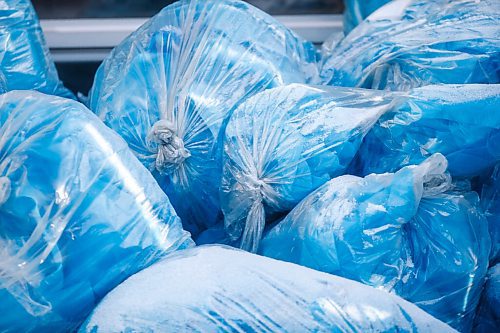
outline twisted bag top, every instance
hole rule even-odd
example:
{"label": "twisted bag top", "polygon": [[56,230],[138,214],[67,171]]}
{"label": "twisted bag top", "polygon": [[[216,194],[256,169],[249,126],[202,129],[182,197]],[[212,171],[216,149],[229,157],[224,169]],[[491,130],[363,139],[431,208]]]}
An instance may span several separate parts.
{"label": "twisted bag top", "polygon": [[383,92],[348,88],[317,87],[295,84],[284,87],[280,87],[266,91],[251,97],[236,110],[229,120],[225,135],[223,162],[223,177],[221,187],[222,208],[224,213],[225,228],[233,240],[241,239],[241,248],[256,252],[267,219],[272,219],[274,214],[286,212],[292,209],[301,199],[333,177],[343,174],[357,152],[363,138],[380,116],[389,109],[392,99]]}
{"label": "twisted bag top", "polygon": [[141,162],[151,170],[162,188],[166,191],[188,230],[195,235],[217,222],[220,216],[218,193],[220,178],[220,165],[217,139],[224,121],[239,104],[248,97],[264,89],[292,82],[306,82],[317,76],[316,51],[312,44],[301,40],[272,17],[244,2],[231,0],[179,1],[165,8],[117,47],[99,68],[91,95],[91,109],[124,138]]}
{"label": "twisted bag top", "polygon": [[321,83],[343,86],[391,90],[404,90],[425,85],[442,83],[453,84],[476,83],[500,83],[500,2],[496,0],[402,0],[391,2],[379,9],[353,30],[330,51],[326,51],[323,60],[321,72]]}
{"label": "twisted bag top", "polygon": [[124,282],[107,296],[81,328],[80,332],[178,332],[182,331],[205,332],[394,332],[407,331],[430,332],[455,332],[449,326],[435,319],[412,304],[400,298],[359,283],[292,264],[274,260],[222,246],[203,246],[177,253],[141,272]]}
{"label": "twisted bag top", "polygon": [[12,90],[36,90],[44,93],[73,98],[72,93],[63,86],[58,77],[57,72],[48,50],[36,13],[29,0],[0,0],[0,94]]}
{"label": "twisted bag top", "polygon": [[304,265],[316,269],[355,280],[393,292],[419,306],[435,317],[448,323],[461,331],[469,331],[478,302],[487,267],[490,242],[486,220],[479,207],[479,200],[476,193],[462,193],[446,192],[450,187],[450,178],[445,172],[447,164],[443,156],[437,153],[419,165],[406,167],[395,173],[371,174],[363,178],[347,175],[333,179],[306,198],[263,238],[260,251],[263,255]]}
{"label": "twisted bag top", "polygon": [[181,222],[168,200],[153,178],[128,149],[126,143],[80,103],[39,93],[15,91],[0,95],[0,300],[0,331],[16,332],[23,331],[50,332],[67,331],[76,328],[105,294],[125,279],[168,253],[192,245],[189,234],[182,229]]}

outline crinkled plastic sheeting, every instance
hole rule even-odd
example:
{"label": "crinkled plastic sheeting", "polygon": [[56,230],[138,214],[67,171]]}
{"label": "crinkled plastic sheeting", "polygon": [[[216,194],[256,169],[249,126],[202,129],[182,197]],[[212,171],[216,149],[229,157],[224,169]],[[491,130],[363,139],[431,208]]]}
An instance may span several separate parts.
{"label": "crinkled plastic sheeting", "polygon": [[225,120],[242,101],[259,91],[286,83],[305,82],[317,76],[316,51],[312,44],[301,40],[289,30],[268,15],[244,2],[231,0],[209,1],[194,0],[178,2],[167,7],[119,45],[105,61],[98,71],[91,95],[91,108],[112,128],[120,134],[143,163],[150,168],[159,183],[169,196],[185,227],[195,235],[220,220],[219,188],[221,168],[218,137]]}
{"label": "crinkled plastic sheeting", "polygon": [[56,69],[48,50],[36,13],[29,0],[0,0],[0,94],[13,90],[36,90],[44,93],[66,97],[73,98],[73,94],[63,86],[58,77]]}
{"label": "crinkled plastic sheeting", "polygon": [[490,263],[495,264],[500,262],[500,162],[495,168],[490,179],[483,185],[481,193],[481,204],[489,223],[489,229],[492,242],[492,248],[490,254]]}
{"label": "crinkled plastic sheeting", "polygon": [[412,304],[400,298],[350,280],[311,270],[307,268],[220,246],[204,246],[179,252],[130,278],[110,293],[102,302],[81,328],[80,332],[168,332],[186,331],[201,332],[394,332],[407,331],[430,332],[455,332],[450,327],[432,317]]}
{"label": "crinkled plastic sheeting", "polygon": [[39,93],[14,91],[0,96],[0,332],[65,332],[76,328],[104,295],[125,279],[168,253],[192,245],[189,234],[182,229],[181,222],[165,195],[148,172],[129,150],[125,142],[108,128],[91,112],[77,102]]}
{"label": "crinkled plastic sheeting", "polygon": [[303,200],[290,214],[267,234],[262,241],[260,252],[264,255],[304,265],[319,270],[355,280],[393,292],[417,305],[430,314],[464,332],[470,330],[487,268],[490,243],[487,227],[487,222],[480,209],[478,196],[475,192],[463,193],[446,192],[450,179],[444,172],[446,168],[446,159],[437,153],[418,166],[406,167],[395,173],[373,174],[363,178],[347,175],[333,179]]}
{"label": "crinkled plastic sheeting", "polygon": [[496,0],[403,0],[390,2],[370,16],[343,39],[331,52],[324,55],[321,73],[321,82],[332,85],[392,90],[404,90],[429,84],[500,83],[500,3]]}
{"label": "crinkled plastic sheeting", "polygon": [[475,323],[474,332],[479,333],[485,333],[498,332],[500,325],[500,263],[488,270],[488,275],[483,292]]}
{"label": "crinkled plastic sheeting", "polygon": [[333,177],[343,174],[354,157],[363,138],[377,120],[390,106],[392,99],[383,92],[348,88],[315,87],[295,84],[269,90],[254,96],[241,105],[232,115],[227,126],[224,140],[223,173],[221,188],[221,201],[224,214],[226,230],[233,240],[241,239],[241,247],[250,251],[256,252],[267,218],[272,219],[273,215],[291,210],[301,199]]}
{"label": "crinkled plastic sheeting", "polygon": [[406,165],[417,164],[434,153],[443,153],[448,159],[450,173],[455,177],[470,177],[480,175],[492,168],[500,159],[500,85],[440,85],[416,88],[400,100],[391,111],[384,114],[365,138],[352,169],[358,176],[373,173],[393,172]]}
{"label": "crinkled plastic sheeting", "polygon": [[344,32],[347,34],[372,13],[385,4],[392,0],[344,0],[345,7],[344,16]]}

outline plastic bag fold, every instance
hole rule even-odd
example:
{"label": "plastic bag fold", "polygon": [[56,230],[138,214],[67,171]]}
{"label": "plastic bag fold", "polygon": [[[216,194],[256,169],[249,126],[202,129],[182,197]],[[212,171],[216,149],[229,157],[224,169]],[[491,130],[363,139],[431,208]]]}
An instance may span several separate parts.
{"label": "plastic bag fold", "polygon": [[492,242],[492,246],[490,254],[490,264],[495,264],[500,262],[500,162],[494,169],[489,180],[486,181],[481,190],[481,204],[489,223],[489,229]]}
{"label": "plastic bag fold", "polygon": [[347,34],[352,30],[359,24],[367,17],[372,13],[387,3],[392,0],[344,0],[345,9],[344,14],[344,33]]}
{"label": "plastic bag fold", "polygon": [[244,2],[232,0],[214,1],[180,1],[165,8],[115,48],[98,70],[90,98],[91,109],[110,127],[121,135],[144,165],[148,167],[169,197],[187,229],[195,235],[218,222],[221,217],[218,193],[221,169],[219,136],[225,120],[242,101],[260,91],[287,83],[306,82],[317,76],[316,51],[311,43],[303,41],[270,16]]}
{"label": "plastic bag fold", "polygon": [[449,171],[454,177],[471,177],[481,175],[491,169],[500,159],[500,85],[439,85],[416,88],[400,99],[391,110],[383,115],[366,136],[360,148],[359,153],[350,171],[361,176],[373,173],[394,172],[406,165],[417,164],[434,153],[442,153],[448,159]]}
{"label": "plastic bag fold", "polygon": [[170,252],[192,246],[193,243],[166,197],[150,174],[129,150],[125,142],[108,128],[90,111],[81,104],[70,100],[29,91],[13,91],[0,96],[0,314],[0,332],[63,332],[75,330],[105,294],[131,275],[148,266]]}
{"label": "plastic bag fold", "polygon": [[109,294],[81,328],[79,332],[160,332],[171,331],[220,332],[392,332],[407,331],[430,332],[455,332],[449,326],[435,319],[412,304],[392,295],[355,282],[288,263],[278,261],[222,246],[203,246],[177,253],[130,278]]}
{"label": "plastic bag fold", "polygon": [[414,303],[430,314],[463,332],[470,331],[476,307],[478,303],[487,268],[490,243],[486,220],[479,206],[479,198],[475,192],[459,193],[450,190],[450,177],[446,173],[446,160],[441,154],[435,154],[419,165],[406,167],[395,173],[372,174],[362,178],[350,175],[346,175],[333,179],[307,197],[263,238],[259,252],[266,256],[299,264],[315,269],[359,281],[394,293]]}
{"label": "plastic bag fold", "polygon": [[41,29],[37,15],[29,0],[0,0],[0,94],[13,90],[36,90],[48,94],[74,98],[73,94],[63,86],[58,77],[56,69],[48,50],[43,33]]}
{"label": "plastic bag fold", "polygon": [[482,295],[481,301],[475,321],[474,332],[477,333],[488,333],[497,331],[500,326],[500,264],[498,264],[489,269],[486,283]]}
{"label": "plastic bag fold", "polygon": [[495,0],[434,0],[404,0],[390,2],[375,12],[353,30],[331,51],[324,54],[321,69],[321,82],[330,85],[402,91],[431,84],[500,83],[500,3]]}
{"label": "plastic bag fold", "polygon": [[355,155],[364,136],[381,115],[390,108],[392,98],[383,92],[346,88],[317,87],[294,84],[284,87],[280,87],[260,93],[250,98],[235,111],[230,118],[225,132],[223,160],[223,176],[221,186],[221,201],[226,231],[233,241],[239,241],[242,248],[253,252],[257,250],[265,224],[280,214],[286,213],[307,195],[333,177],[343,174]]}

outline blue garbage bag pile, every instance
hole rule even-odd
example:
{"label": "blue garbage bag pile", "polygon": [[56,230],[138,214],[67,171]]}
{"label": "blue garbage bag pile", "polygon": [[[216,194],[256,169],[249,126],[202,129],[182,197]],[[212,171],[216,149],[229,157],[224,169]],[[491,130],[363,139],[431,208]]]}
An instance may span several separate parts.
{"label": "blue garbage bag pile", "polygon": [[381,115],[390,108],[391,100],[379,92],[353,88],[333,89],[326,87],[313,87],[296,84],[269,90],[256,95],[240,105],[232,115],[227,126],[224,140],[223,175],[221,186],[221,202],[224,215],[224,226],[232,241],[240,240],[240,247],[255,253],[267,221],[272,220],[273,215],[289,211],[308,194],[332,178],[345,172],[358,150],[364,136]]}
{"label": "blue garbage bag pile", "polygon": [[404,90],[429,84],[500,83],[500,46],[498,42],[500,31],[500,4],[495,0],[433,0],[405,0],[390,2],[370,16],[346,36],[331,52],[327,52],[322,60],[321,82],[330,85],[391,90]]}
{"label": "blue garbage bag pile", "polygon": [[481,287],[487,270],[490,245],[487,223],[480,209],[478,196],[475,192],[465,193],[450,192],[450,177],[445,172],[447,164],[443,156],[437,153],[419,165],[405,167],[395,173],[372,174],[362,178],[350,175],[341,176],[330,181],[304,199],[290,214],[269,232],[263,240],[260,251],[263,255],[304,265],[318,270],[345,277],[393,292],[414,303],[431,314],[461,331],[469,331],[480,295]]}
{"label": "blue garbage bag pile", "polygon": [[72,98],[72,93],[64,87],[59,80],[57,72],[48,50],[35,10],[29,0],[0,0],[0,94],[13,90],[36,90],[48,94]]}
{"label": "blue garbage bag pile", "polygon": [[[73,97],[59,82],[31,4],[20,0],[0,0],[0,84],[0,332],[221,331],[289,332],[322,331],[391,332],[499,331],[497,279],[499,244],[500,100],[499,79],[500,12],[494,0],[393,0],[369,16],[338,42],[329,37],[321,52],[268,15],[241,0],[182,0],[166,7],[116,47],[99,67],[86,107],[74,100],[50,95]],[[375,2],[350,2],[359,20],[368,13]],[[226,245],[194,246],[208,242]]]}
{"label": "blue garbage bag pile", "polygon": [[173,251],[192,246],[193,242],[182,228],[181,222],[168,200],[153,178],[128,149],[126,143],[108,128],[90,111],[81,104],[70,100],[27,91],[13,91],[0,96],[0,230],[0,331],[23,332],[27,331],[50,332],[68,331],[77,328],[104,295],[128,277]]}
{"label": "blue garbage bag pile", "polygon": [[[204,246],[179,252],[154,265],[129,279],[107,296],[81,328],[79,332],[164,332],[168,331],[217,332],[391,332],[402,331],[435,332],[455,332],[449,326],[433,318],[412,304],[400,298],[352,281],[291,264],[220,246]],[[145,300],[139,304],[133,300],[139,298]]]}
{"label": "blue garbage bag pile", "polygon": [[167,7],[121,43],[109,56],[99,68],[90,96],[90,107],[107,125],[117,131],[125,140],[144,165],[150,169],[184,222],[185,228],[195,236],[209,227],[216,225],[221,219],[218,189],[221,171],[219,136],[226,120],[241,101],[262,90],[293,82],[306,83],[317,76],[316,51],[313,44],[302,40],[270,16],[246,3],[232,0],[214,1],[180,1]]}

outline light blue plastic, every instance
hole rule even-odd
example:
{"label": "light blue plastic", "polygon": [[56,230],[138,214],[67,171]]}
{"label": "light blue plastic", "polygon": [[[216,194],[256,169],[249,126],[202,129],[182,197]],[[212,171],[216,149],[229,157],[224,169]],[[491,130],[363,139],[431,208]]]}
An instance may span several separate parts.
{"label": "light blue plastic", "polygon": [[66,97],[73,98],[73,94],[63,86],[59,80],[57,72],[48,50],[36,13],[29,0],[0,0],[0,94],[13,90],[36,90],[44,93]]}
{"label": "light blue plastic", "polygon": [[344,14],[344,33],[347,34],[372,13],[385,4],[392,0],[344,0],[345,9]]}
{"label": "light blue plastic", "polygon": [[288,212],[307,195],[333,177],[343,174],[357,152],[363,138],[377,120],[390,106],[392,99],[383,92],[348,88],[316,87],[294,84],[284,87],[280,87],[263,92],[250,98],[235,111],[229,120],[225,135],[223,162],[223,176],[221,186],[221,202],[224,215],[225,230],[233,241],[239,240],[241,248],[254,252],[256,251],[266,223],[271,221],[276,215]]}
{"label": "light blue plastic", "polygon": [[448,326],[432,317],[412,304],[398,297],[352,281],[291,264],[220,246],[204,246],[177,253],[130,278],[115,289],[104,299],[80,330],[81,333],[120,332],[421,332],[456,332]]}
{"label": "light blue plastic", "polygon": [[264,89],[294,82],[306,82],[317,76],[316,51],[313,44],[303,41],[270,16],[242,1],[228,0],[195,0],[178,2],[164,9],[115,48],[99,69],[90,96],[90,108],[109,126],[121,135],[144,165],[150,169],[160,185],[169,196],[185,227],[195,235],[220,221],[221,216],[218,190],[221,176],[220,147],[218,139],[227,117],[246,98]]}
{"label": "light blue plastic", "polygon": [[263,238],[259,252],[266,256],[299,264],[315,269],[359,281],[394,293],[414,303],[430,314],[463,332],[470,331],[475,310],[478,303],[487,268],[490,243],[486,220],[479,207],[479,199],[475,192],[463,193],[445,192],[450,185],[450,179],[444,172],[446,168],[446,159],[437,153],[418,166],[406,167],[395,173],[373,174],[363,178],[347,175],[333,179],[307,197]]}
{"label": "light blue plastic", "polygon": [[330,51],[326,46],[321,71],[321,82],[330,85],[404,91],[417,87],[431,84],[500,83],[500,2],[496,0],[402,0],[390,2],[371,15],[353,30]]}
{"label": "light blue plastic", "polygon": [[500,325],[500,264],[497,264],[488,271],[487,281],[486,281],[475,322],[474,333],[487,333],[498,332]]}
{"label": "light blue plastic", "polygon": [[500,159],[500,85],[450,85],[430,86],[414,89],[406,96],[396,99],[394,108],[382,116],[364,140],[351,171],[359,176],[374,173],[393,172],[406,165],[417,164],[434,153],[442,153],[448,160],[450,173],[455,177],[469,177],[481,175],[490,170]]}
{"label": "light blue plastic", "polygon": [[490,264],[495,264],[500,262],[500,162],[495,168],[489,180],[483,185],[481,193],[481,204],[489,223],[489,229],[492,242],[492,246],[490,254]]}
{"label": "light blue plastic", "polygon": [[129,150],[125,142],[108,128],[91,112],[81,104],[70,100],[34,92],[13,91],[0,96],[0,332],[67,332],[76,329],[104,295],[129,276],[146,267],[170,252],[191,246],[193,243],[166,197],[150,174]]}

